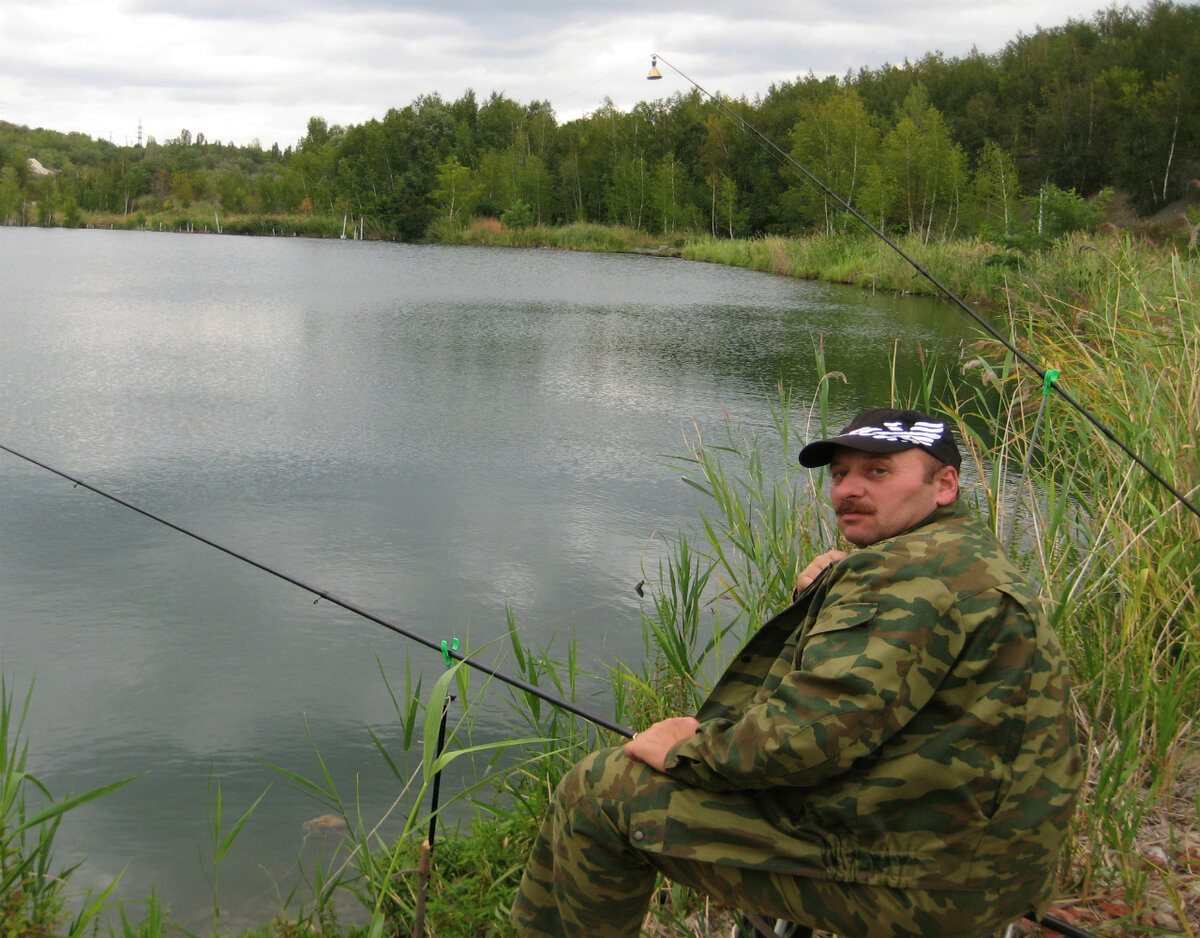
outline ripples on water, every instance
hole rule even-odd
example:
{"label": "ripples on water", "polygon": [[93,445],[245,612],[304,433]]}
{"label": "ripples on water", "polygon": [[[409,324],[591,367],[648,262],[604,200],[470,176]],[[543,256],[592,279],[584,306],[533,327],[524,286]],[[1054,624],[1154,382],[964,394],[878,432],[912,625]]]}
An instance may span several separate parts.
{"label": "ripples on water", "polygon": [[[636,582],[656,531],[672,532],[695,515],[693,496],[660,457],[679,454],[694,424],[710,437],[722,436],[726,417],[753,429],[770,426],[769,401],[780,379],[806,402],[815,386],[814,343],[823,334],[828,365],[852,380],[834,391],[838,418],[886,398],[893,345],[909,375],[917,371],[915,349],[954,348],[967,328],[940,304],[885,298],[710,265],[632,256],[294,240],[0,228],[3,288],[0,298],[0,441],[436,639],[460,636],[474,648],[503,634],[507,603],[530,643],[562,642],[576,628],[584,666],[642,654]],[[288,892],[308,819],[325,811],[256,760],[317,776],[315,744],[349,797],[358,785],[367,814],[382,812],[396,792],[363,727],[397,740],[376,658],[401,687],[407,660],[434,676],[438,656],[7,455],[0,462],[0,595],[4,596],[0,658],[13,687],[37,686],[28,728],[34,769],[60,795],[146,771],[134,784],[72,815],[64,826],[60,860],[87,858],[80,877],[99,886],[129,863],[122,894],[139,899],[156,887],[182,923],[203,924],[208,891],[198,856],[205,834],[205,785],[210,767],[223,786],[227,814],[236,817],[269,783],[274,785],[222,869],[223,928],[261,923],[274,912],[273,877]],[[484,733],[502,734],[503,699],[496,690],[480,706]]]}

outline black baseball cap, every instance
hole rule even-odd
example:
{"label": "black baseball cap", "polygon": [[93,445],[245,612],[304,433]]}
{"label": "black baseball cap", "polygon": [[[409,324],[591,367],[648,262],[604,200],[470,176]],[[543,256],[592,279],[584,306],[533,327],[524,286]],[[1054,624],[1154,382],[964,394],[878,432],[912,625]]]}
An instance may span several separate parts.
{"label": "black baseball cap", "polygon": [[951,431],[944,421],[918,411],[887,408],[878,408],[861,412],[833,438],[811,442],[800,451],[799,461],[802,466],[813,468],[828,465],[833,457],[836,447],[842,446],[866,452],[887,453],[897,452],[915,447],[926,451],[942,462],[958,469],[961,463],[961,457]]}

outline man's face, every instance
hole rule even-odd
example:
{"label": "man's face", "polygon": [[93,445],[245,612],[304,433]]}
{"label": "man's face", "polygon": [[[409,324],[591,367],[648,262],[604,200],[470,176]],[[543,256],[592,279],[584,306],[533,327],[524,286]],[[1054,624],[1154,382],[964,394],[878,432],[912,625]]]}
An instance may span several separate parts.
{"label": "man's face", "polygon": [[887,454],[879,454],[838,447],[830,464],[831,480],[830,493],[839,528],[848,541],[859,546],[865,546],[907,530],[929,515],[936,507],[950,504],[957,496],[958,479],[957,470],[950,466],[942,466],[934,472],[935,461],[923,451],[915,448]]}

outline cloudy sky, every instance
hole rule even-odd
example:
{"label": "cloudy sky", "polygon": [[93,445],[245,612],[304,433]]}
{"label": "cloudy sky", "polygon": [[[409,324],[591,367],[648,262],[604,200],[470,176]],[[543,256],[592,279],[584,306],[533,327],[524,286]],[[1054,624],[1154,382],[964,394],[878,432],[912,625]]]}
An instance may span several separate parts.
{"label": "cloudy sky", "polygon": [[0,120],[135,144],[140,122],[144,136],[166,141],[185,128],[212,141],[294,145],[312,115],[343,125],[361,123],[432,92],[452,101],[470,87],[481,101],[494,90],[522,103],[549,99],[561,122],[594,110],[607,96],[623,110],[640,100],[665,97],[690,86],[667,67],[663,82],[644,81],[654,51],[709,91],[751,97],[811,71],[821,76],[914,59],[937,49],[950,56],[997,51],[1019,34],[1089,18],[1110,4],[1101,0],[735,0],[353,0],[0,0]]}

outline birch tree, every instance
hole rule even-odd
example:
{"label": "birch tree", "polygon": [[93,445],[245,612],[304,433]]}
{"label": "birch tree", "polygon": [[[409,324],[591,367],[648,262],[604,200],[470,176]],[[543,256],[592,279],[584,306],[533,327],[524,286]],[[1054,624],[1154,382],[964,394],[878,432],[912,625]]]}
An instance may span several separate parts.
{"label": "birch tree", "polygon": [[[852,89],[844,89],[822,102],[806,102],[804,115],[791,131],[792,157],[847,201],[854,203],[859,196],[868,168],[877,160],[880,135],[858,94]],[[789,191],[789,198],[815,221],[820,219],[826,233],[833,233],[842,210],[837,202],[804,181]]]}

